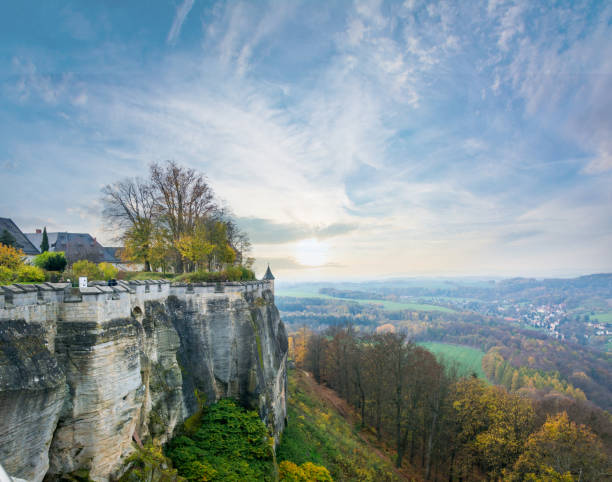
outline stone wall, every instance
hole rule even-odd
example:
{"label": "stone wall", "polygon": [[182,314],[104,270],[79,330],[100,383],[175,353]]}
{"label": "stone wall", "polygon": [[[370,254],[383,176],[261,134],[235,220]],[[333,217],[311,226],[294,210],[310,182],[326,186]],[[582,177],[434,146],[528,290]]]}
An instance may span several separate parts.
{"label": "stone wall", "polygon": [[165,281],[137,281],[110,287],[102,283],[93,283],[82,289],[63,284],[13,285],[0,288],[0,462],[13,477],[36,481],[86,469],[93,480],[107,480],[119,471],[123,460],[134,449],[132,438],[152,438],[163,443],[171,436],[176,426],[206,405],[224,397],[233,397],[258,411],[273,435],[278,436],[284,427],[285,415],[287,336],[274,303],[273,284],[268,282],[205,284],[171,284]]}

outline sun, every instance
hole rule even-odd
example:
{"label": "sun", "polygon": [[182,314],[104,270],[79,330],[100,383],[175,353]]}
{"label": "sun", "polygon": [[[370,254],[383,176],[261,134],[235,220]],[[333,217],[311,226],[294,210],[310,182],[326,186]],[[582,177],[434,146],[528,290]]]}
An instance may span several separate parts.
{"label": "sun", "polygon": [[311,267],[321,266],[327,263],[328,257],[329,245],[314,238],[299,241],[296,246],[296,258],[299,263],[306,266],[313,266]]}

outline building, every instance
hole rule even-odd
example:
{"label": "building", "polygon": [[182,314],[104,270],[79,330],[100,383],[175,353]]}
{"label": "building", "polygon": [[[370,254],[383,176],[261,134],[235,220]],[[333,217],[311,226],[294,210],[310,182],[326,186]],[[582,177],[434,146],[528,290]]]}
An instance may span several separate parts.
{"label": "building", "polygon": [[274,282],[275,278],[271,272],[269,264],[263,278],[263,280],[268,282],[271,284],[272,288],[273,291],[274,289]]}
{"label": "building", "polygon": [[22,250],[25,254],[29,262],[37,255],[41,253],[39,249],[40,244],[32,243],[30,239],[24,234],[10,218],[0,218],[0,237],[5,231],[15,239],[15,247]]}
{"label": "building", "polygon": [[[96,238],[87,233],[52,232],[48,232],[49,251],[54,252],[64,252],[69,264],[85,259],[95,263],[106,262],[111,264],[121,270],[137,270],[142,268],[141,265],[124,262],[119,255],[120,247],[104,247],[98,242]],[[43,234],[41,229],[37,229],[35,233],[25,233],[31,244],[40,246]]]}

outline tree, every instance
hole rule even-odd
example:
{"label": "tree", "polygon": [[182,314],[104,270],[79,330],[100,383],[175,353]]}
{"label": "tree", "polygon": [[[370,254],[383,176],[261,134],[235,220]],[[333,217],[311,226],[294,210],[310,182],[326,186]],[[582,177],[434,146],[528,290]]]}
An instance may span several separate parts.
{"label": "tree", "polygon": [[4,244],[3,245],[18,248],[15,237],[7,230],[5,228],[0,236],[0,244]]}
{"label": "tree", "polygon": [[184,258],[191,262],[196,270],[202,270],[208,263],[209,257],[216,247],[216,246],[207,240],[207,231],[204,224],[200,223],[195,228],[193,234],[189,234],[185,235],[175,242],[176,247],[183,258]]}
{"label": "tree", "polygon": [[145,271],[150,271],[151,263],[150,263],[153,232],[154,228],[153,221],[149,219],[139,219],[130,227],[124,233],[122,239],[124,244],[124,248],[121,252],[121,257],[123,261],[142,263]]}
{"label": "tree", "polygon": [[130,245],[128,254],[132,254],[136,257],[130,260],[144,263],[146,272],[150,270],[149,261],[146,255],[152,234],[153,223],[156,206],[154,190],[151,183],[139,178],[128,178],[105,186],[102,190],[103,216],[111,226],[121,230],[120,238],[126,247]]}
{"label": "tree", "polygon": [[67,260],[65,256],[64,252],[52,252],[46,251],[38,255],[34,259],[34,265],[42,269],[49,271],[63,271],[67,264]]}
{"label": "tree", "polygon": [[[183,236],[191,234],[197,223],[213,213],[216,208],[213,190],[209,185],[204,175],[189,168],[183,168],[173,161],[167,161],[163,164],[153,163],[150,167],[150,174],[151,186],[154,198],[154,207],[156,214],[164,221],[174,242],[178,242]],[[183,262],[179,256],[176,267],[177,272],[183,272]]]}
{"label": "tree", "polygon": [[46,253],[49,249],[49,245],[47,231],[45,226],[43,230],[42,237],[42,239],[40,247],[41,253]]}
{"label": "tree", "polygon": [[104,275],[96,264],[90,261],[86,260],[82,260],[75,262],[72,266],[72,272],[75,277],[86,277],[90,280],[100,280],[104,278]]}
{"label": "tree", "polygon": [[548,418],[540,430],[530,435],[525,445],[525,450],[516,462],[513,475],[517,481],[526,478],[538,480],[561,480],[562,476],[570,475],[584,481],[596,481],[603,480],[607,472],[611,468],[599,438],[585,425],[578,425],[569,419],[566,412],[562,412]]}

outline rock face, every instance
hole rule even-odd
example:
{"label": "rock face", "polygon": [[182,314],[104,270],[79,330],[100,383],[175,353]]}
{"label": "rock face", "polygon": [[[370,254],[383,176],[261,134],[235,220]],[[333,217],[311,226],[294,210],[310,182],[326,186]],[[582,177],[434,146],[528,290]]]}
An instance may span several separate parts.
{"label": "rock face", "polygon": [[105,481],[119,470],[125,456],[134,450],[131,437],[167,441],[178,424],[208,404],[225,397],[237,398],[246,406],[257,409],[273,435],[277,438],[285,425],[287,335],[274,303],[273,285],[267,282],[215,285],[183,286],[159,282],[136,282],[111,288],[99,285],[77,290],[61,285],[10,286],[0,292],[0,453],[0,462],[11,476],[36,481],[86,469],[93,480]]}

